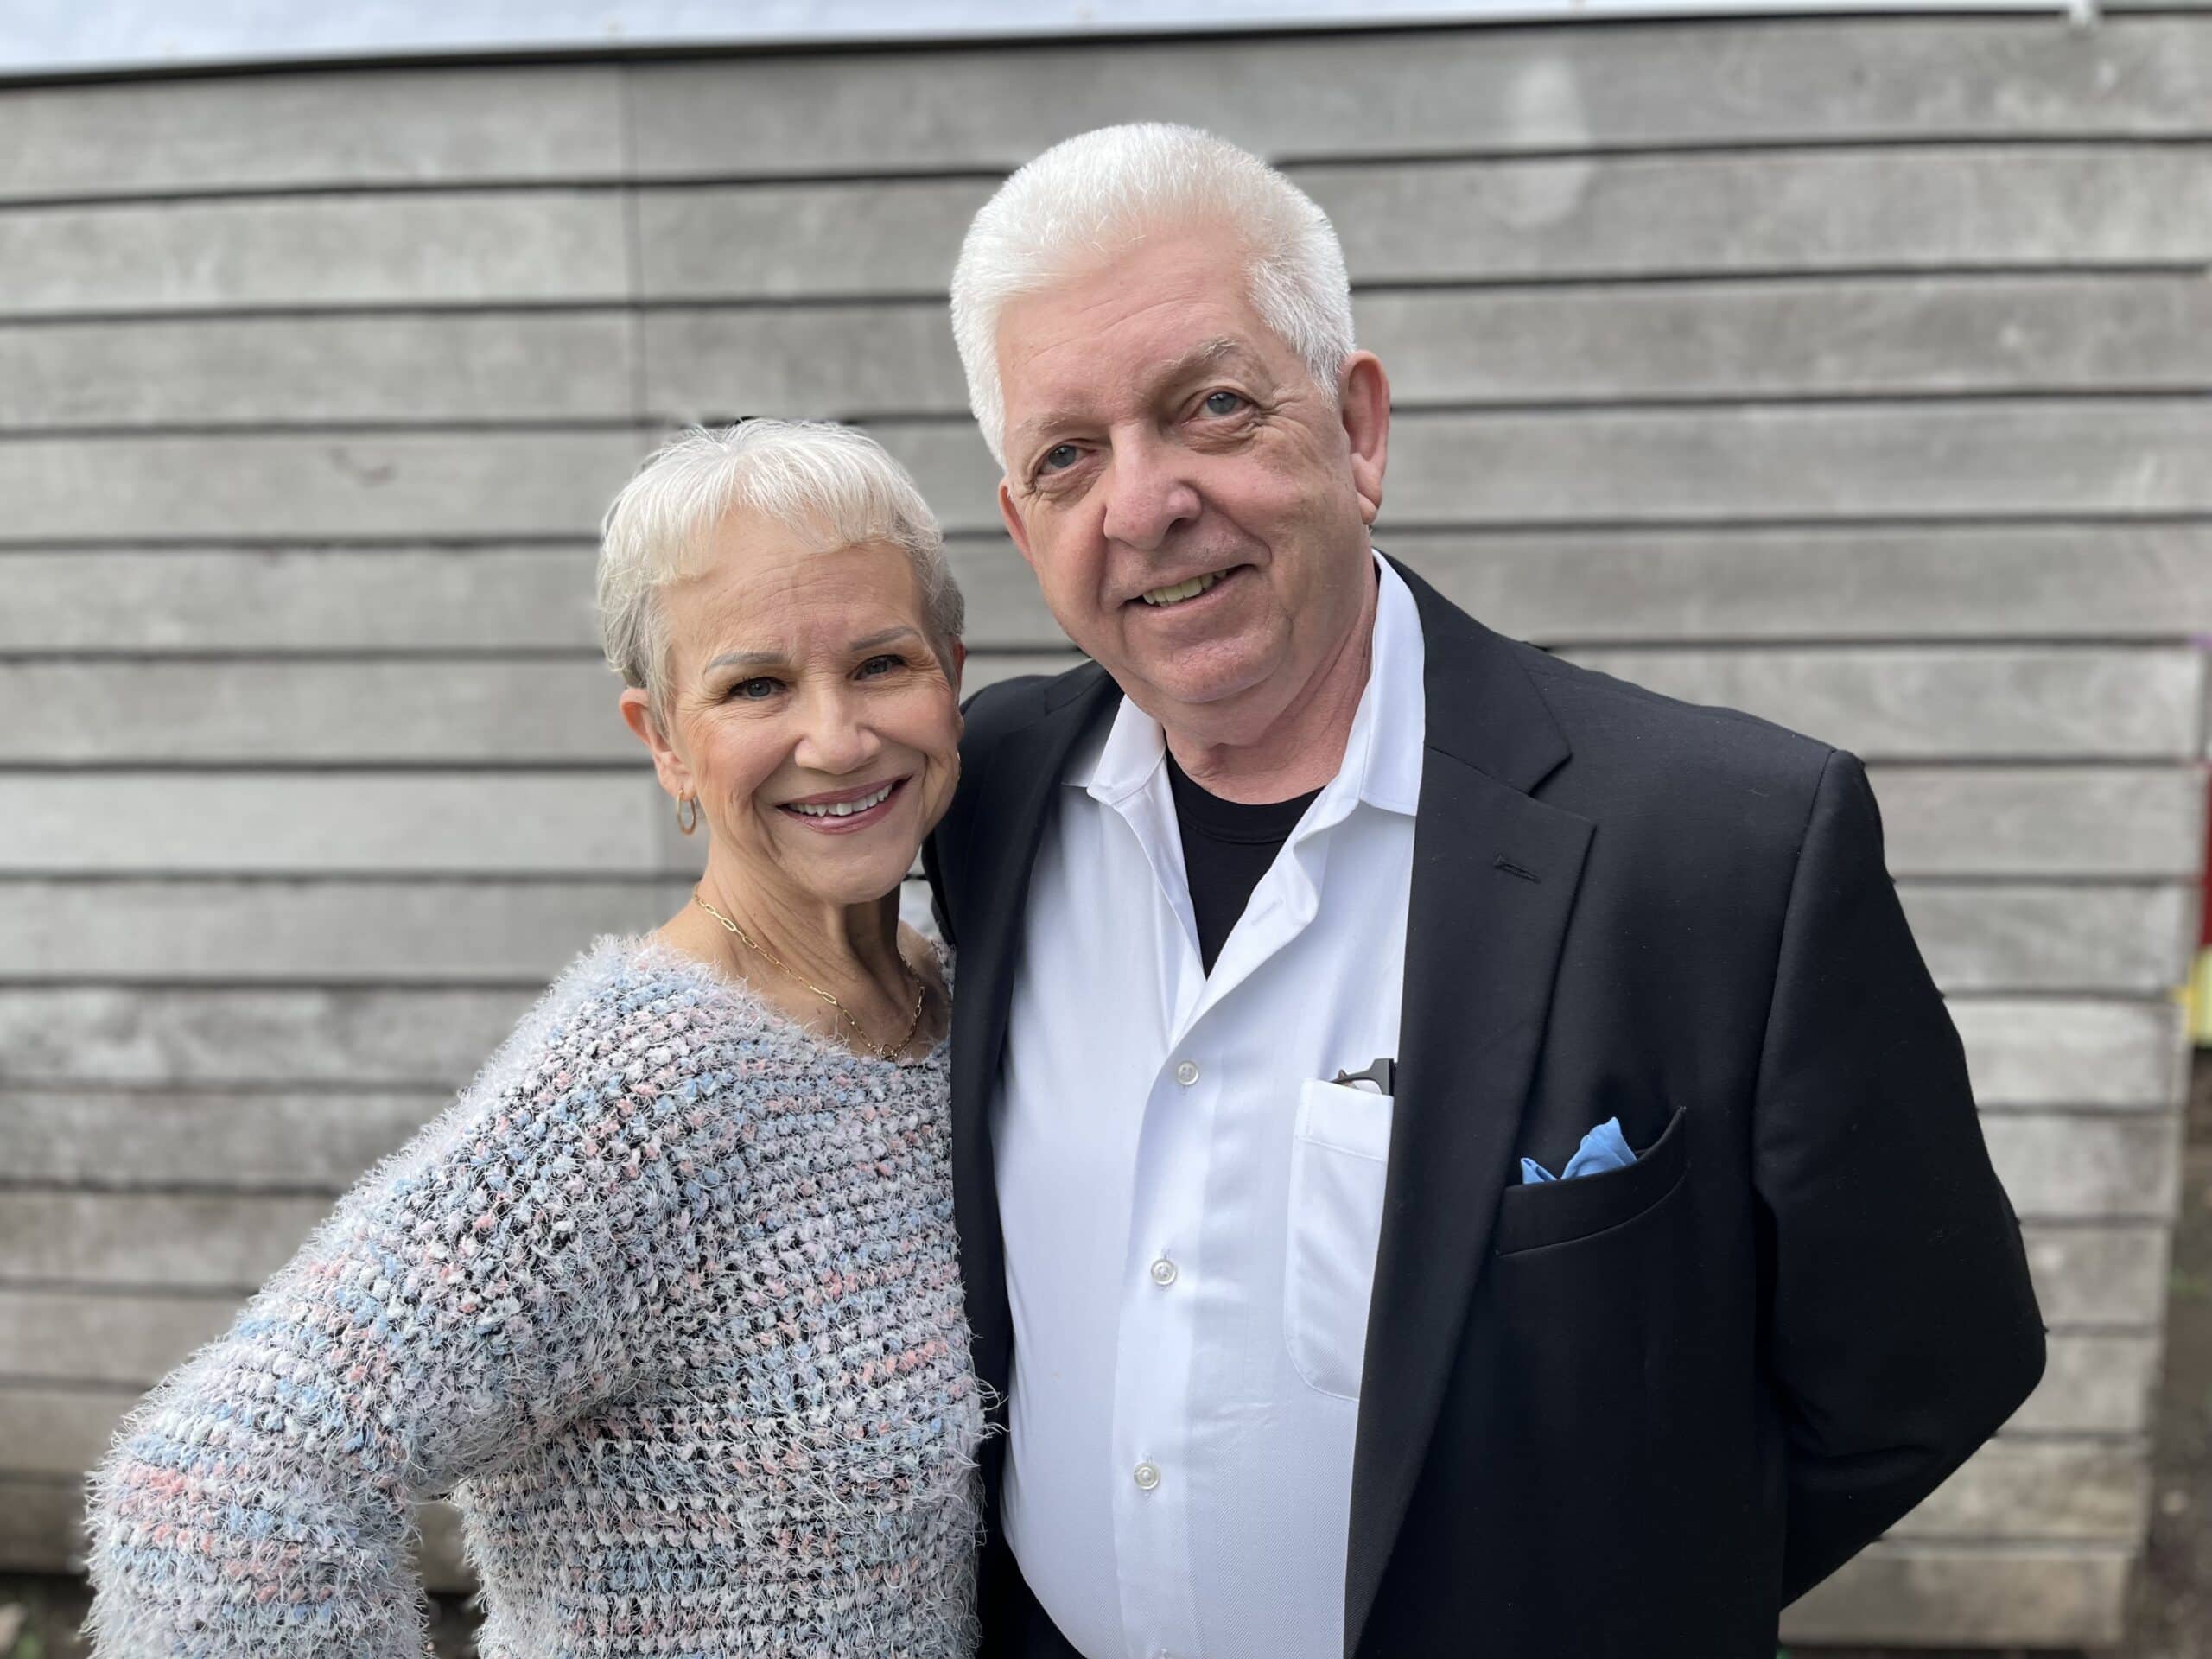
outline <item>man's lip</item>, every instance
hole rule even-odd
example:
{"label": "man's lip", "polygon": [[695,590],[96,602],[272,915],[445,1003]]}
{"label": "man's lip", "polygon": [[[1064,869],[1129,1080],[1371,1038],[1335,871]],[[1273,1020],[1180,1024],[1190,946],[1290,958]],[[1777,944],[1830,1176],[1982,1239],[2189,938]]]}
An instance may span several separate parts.
{"label": "man's lip", "polygon": [[839,804],[871,795],[888,786],[894,786],[907,780],[905,776],[874,780],[867,784],[842,790],[793,798],[777,804],[781,806],[817,806]]}
{"label": "man's lip", "polygon": [[1130,596],[1124,603],[1140,605],[1145,604],[1143,594],[1211,575],[1217,576],[1225,581],[1247,567],[1242,564],[1233,564],[1226,567],[1207,567],[1170,580],[1155,581],[1150,587]]}

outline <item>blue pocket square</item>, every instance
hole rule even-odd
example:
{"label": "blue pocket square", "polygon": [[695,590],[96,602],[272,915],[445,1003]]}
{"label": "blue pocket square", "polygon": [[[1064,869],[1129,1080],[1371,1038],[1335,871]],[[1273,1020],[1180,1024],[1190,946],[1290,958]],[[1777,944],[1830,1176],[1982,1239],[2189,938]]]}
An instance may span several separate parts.
{"label": "blue pocket square", "polygon": [[1560,1176],[1556,1177],[1533,1159],[1524,1157],[1520,1160],[1524,1185],[1573,1179],[1633,1165],[1637,1156],[1629,1148],[1617,1118],[1610,1118],[1587,1133]]}

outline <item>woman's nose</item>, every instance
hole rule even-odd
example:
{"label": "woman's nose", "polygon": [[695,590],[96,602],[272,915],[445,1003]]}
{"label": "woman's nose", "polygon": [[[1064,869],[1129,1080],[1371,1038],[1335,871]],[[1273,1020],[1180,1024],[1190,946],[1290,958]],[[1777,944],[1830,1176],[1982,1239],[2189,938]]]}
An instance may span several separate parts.
{"label": "woman's nose", "polygon": [[793,757],[797,763],[808,770],[836,776],[852,772],[868,764],[880,748],[880,742],[856,699],[842,692],[820,695],[810,700],[804,716],[804,726]]}

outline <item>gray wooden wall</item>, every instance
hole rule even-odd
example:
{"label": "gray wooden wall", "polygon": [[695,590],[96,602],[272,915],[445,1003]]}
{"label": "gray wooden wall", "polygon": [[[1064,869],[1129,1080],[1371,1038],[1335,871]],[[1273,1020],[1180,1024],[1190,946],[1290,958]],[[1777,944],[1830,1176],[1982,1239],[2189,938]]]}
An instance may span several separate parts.
{"label": "gray wooden wall", "polygon": [[0,1563],[66,1564],[81,1474],[137,1392],[226,1321],[356,1173],[441,1105],[555,967],[597,931],[651,925],[679,901],[689,849],[614,714],[587,604],[596,515],[653,436],[675,419],[776,411],[863,418],[916,469],[953,531],[983,674],[1065,651],[994,523],[991,467],[968,423],[940,299],[963,221],[1006,169],[1068,131],[1139,116],[1206,124],[1283,161],[1335,216],[1399,404],[1385,543],[1493,624],[1671,693],[1741,705],[1859,750],[1873,766],[1900,887],[1969,1047],[1990,1142],[2024,1220],[2052,1337],[2050,1381],[1967,1472],[1790,1618],[1799,1639],[2095,1641],[2112,1636],[2146,1516],[2145,1437],[2177,1180],[2180,977],[2202,855],[2203,658],[2189,641],[2212,616],[2212,14],[2122,16],[2091,31],[2023,19],[1688,23],[330,73],[0,88]]}

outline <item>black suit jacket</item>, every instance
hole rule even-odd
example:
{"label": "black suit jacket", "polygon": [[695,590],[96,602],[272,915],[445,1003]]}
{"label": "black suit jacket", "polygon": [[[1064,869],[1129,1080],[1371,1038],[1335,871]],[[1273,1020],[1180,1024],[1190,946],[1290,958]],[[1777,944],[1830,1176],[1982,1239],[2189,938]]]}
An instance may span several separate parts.
{"label": "black suit jacket", "polygon": [[[1987,1160],[1957,1038],[1885,874],[1878,808],[1854,757],[1747,715],[1670,701],[1496,636],[1401,568],[1417,600],[1426,646],[1427,743],[1416,828],[1396,1100],[1359,1412],[1346,1575],[1347,1656],[1510,1655],[1516,1659],[1771,1659],[1779,1611],[1923,1497],[2010,1414],[2041,1376],[2044,1342],[2015,1218]],[[988,1128],[1032,863],[1070,751],[1118,702],[1111,680],[1092,667],[988,689],[970,705],[959,792],[926,852],[942,921],[961,952],[952,1067],[957,1217],[979,1371],[1002,1391],[1013,1347]],[[1068,1656],[995,1540],[983,1584],[987,1653]],[[1557,1184],[1519,1185],[1521,1154],[1560,1168],[1588,1128],[1612,1116],[1643,1155],[1633,1167]]]}

